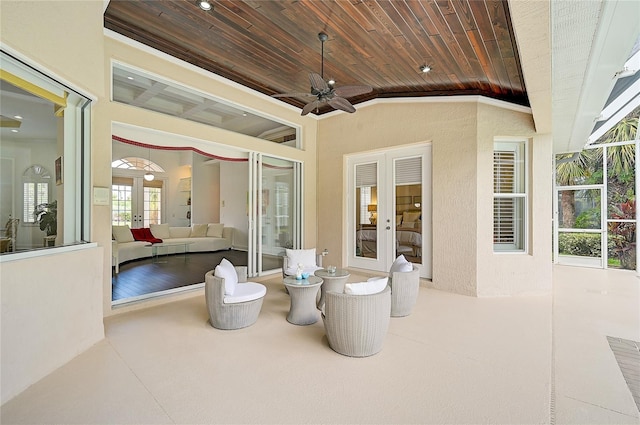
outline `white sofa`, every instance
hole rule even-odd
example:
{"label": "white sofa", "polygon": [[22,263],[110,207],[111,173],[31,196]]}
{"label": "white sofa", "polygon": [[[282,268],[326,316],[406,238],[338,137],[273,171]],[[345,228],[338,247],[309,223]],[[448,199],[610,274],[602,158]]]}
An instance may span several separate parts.
{"label": "white sofa", "polygon": [[[208,224],[195,224],[190,227],[171,227],[165,224],[155,225],[150,225],[150,231],[154,238],[160,239],[166,243],[189,243],[187,252],[207,252],[231,249],[233,241],[233,228],[219,223],[212,223]],[[126,226],[112,226],[112,234],[114,242],[113,249],[114,265],[118,273],[119,265],[125,262],[142,258],[152,257],[152,249],[147,246],[151,243],[145,240],[135,240],[131,229]],[[177,248],[182,253],[183,247],[171,247],[170,254]]]}

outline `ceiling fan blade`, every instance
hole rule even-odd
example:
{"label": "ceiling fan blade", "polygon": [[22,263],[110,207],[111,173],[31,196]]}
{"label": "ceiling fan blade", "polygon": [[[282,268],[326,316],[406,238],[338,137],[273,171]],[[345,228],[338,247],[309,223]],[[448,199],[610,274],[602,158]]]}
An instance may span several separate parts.
{"label": "ceiling fan blade", "polygon": [[305,105],[303,109],[302,110],[301,115],[304,116],[306,115],[318,107],[320,103],[318,100],[315,100]]}
{"label": "ceiling fan blade", "polygon": [[338,96],[334,96],[333,98],[328,100],[328,104],[334,108],[342,110],[346,112],[351,113],[355,112],[356,110],[351,103],[347,100],[343,98]]}
{"label": "ceiling fan blade", "polygon": [[329,88],[327,84],[322,77],[318,74],[314,73],[310,73],[309,75],[309,79],[311,84],[311,87],[319,92],[324,92],[329,90]]}
{"label": "ceiling fan blade", "polygon": [[334,89],[335,94],[339,96],[349,98],[347,97],[352,97],[371,92],[374,89],[370,86],[366,85],[352,85],[346,86],[338,87]]}
{"label": "ceiling fan blade", "polygon": [[317,96],[310,93],[304,93],[301,92],[297,93],[290,93],[274,94],[270,96],[275,98],[280,97],[315,97]]}

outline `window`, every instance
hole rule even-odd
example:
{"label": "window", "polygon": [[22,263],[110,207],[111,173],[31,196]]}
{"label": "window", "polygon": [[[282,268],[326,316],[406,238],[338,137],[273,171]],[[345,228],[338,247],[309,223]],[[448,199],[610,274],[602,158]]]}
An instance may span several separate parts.
{"label": "window", "polygon": [[[0,146],[2,170],[0,176],[0,226],[4,227],[6,223],[15,222],[11,251],[0,254],[10,254],[55,246],[77,244],[90,239],[90,160],[90,100],[66,85],[52,79],[32,66],[16,58],[4,51],[0,51],[0,103],[2,107],[3,130]],[[38,205],[50,204],[37,222],[34,213]]]}
{"label": "window", "polygon": [[45,168],[39,165],[33,165],[27,169],[23,175],[23,222],[26,224],[35,224],[34,212],[37,205],[49,203],[49,183],[51,180],[51,175]]}
{"label": "window", "polygon": [[119,63],[114,63],[112,69],[113,100],[118,102],[200,123],[284,145],[299,148],[298,129],[284,122],[277,121],[270,117],[265,117],[258,113],[232,105],[221,99],[178,84],[155,75],[149,72]]}
{"label": "window", "polygon": [[526,219],[527,206],[526,157],[526,142],[504,142],[494,142],[494,179],[493,226],[494,252],[524,252],[527,243],[526,230],[527,226]]}

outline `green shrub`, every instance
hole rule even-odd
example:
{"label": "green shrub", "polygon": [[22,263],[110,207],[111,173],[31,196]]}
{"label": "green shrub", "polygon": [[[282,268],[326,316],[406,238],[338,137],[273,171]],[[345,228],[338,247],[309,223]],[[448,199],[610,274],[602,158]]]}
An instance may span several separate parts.
{"label": "green shrub", "polygon": [[564,255],[572,255],[592,257],[601,257],[601,234],[573,233],[561,233],[558,238],[559,248],[559,254]]}

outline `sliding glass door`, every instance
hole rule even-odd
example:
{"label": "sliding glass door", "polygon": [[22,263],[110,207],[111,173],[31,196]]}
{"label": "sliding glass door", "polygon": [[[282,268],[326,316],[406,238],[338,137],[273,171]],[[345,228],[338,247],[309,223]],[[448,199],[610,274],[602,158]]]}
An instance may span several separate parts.
{"label": "sliding glass door", "polygon": [[253,276],[276,271],[281,267],[281,258],[284,254],[286,248],[301,247],[301,220],[302,214],[301,195],[301,164],[292,161],[270,157],[257,153],[250,153],[250,184],[248,205],[250,213],[249,260],[249,275]]}

